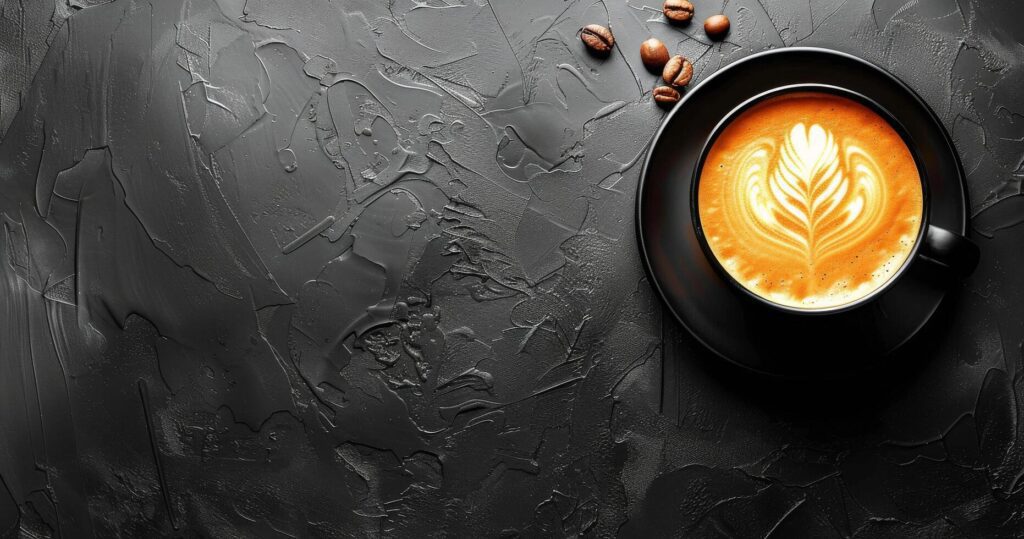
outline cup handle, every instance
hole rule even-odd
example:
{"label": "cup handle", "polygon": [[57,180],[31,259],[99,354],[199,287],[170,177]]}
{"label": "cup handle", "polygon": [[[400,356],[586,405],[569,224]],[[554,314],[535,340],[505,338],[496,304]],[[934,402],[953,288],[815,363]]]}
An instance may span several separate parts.
{"label": "cup handle", "polygon": [[966,277],[974,270],[978,263],[980,256],[980,251],[976,244],[963,236],[933,225],[928,225],[922,246],[919,255],[949,270],[959,277]]}

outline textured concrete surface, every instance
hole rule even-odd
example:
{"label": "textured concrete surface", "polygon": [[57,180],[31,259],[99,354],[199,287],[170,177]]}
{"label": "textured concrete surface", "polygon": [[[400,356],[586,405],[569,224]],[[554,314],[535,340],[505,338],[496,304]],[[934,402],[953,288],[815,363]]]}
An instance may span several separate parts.
{"label": "textured concrete surface", "polygon": [[[613,536],[665,535],[746,537],[1009,536],[1024,534],[1024,193],[1024,28],[1016,1],[696,0],[698,19],[722,10],[734,23],[724,42],[709,42],[698,24],[667,26],[654,1],[314,0],[2,0],[0,15],[0,535],[47,536]],[[968,170],[974,233],[982,248],[982,266],[953,295],[929,332],[882,370],[841,384],[793,385],[747,377],[718,365],[664,314],[640,266],[633,230],[634,193],[647,145],[664,114],[649,98],[656,79],[639,64],[638,44],[652,34],[695,61],[695,81],[754,51],[799,44],[836,48],[882,64],[921,93],[952,133]],[[611,25],[619,45],[607,60],[586,54],[575,32],[592,21]]]}

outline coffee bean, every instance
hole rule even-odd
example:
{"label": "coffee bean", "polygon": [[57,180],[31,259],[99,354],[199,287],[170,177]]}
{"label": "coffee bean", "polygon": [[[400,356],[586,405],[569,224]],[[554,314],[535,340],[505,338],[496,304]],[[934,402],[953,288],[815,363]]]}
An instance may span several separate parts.
{"label": "coffee bean", "polygon": [[673,22],[685,22],[690,20],[694,13],[694,7],[692,3],[687,0],[666,0],[663,5],[663,12],[666,18]]}
{"label": "coffee bean", "polygon": [[677,90],[668,86],[655,87],[652,93],[654,99],[658,104],[665,105],[670,105],[679,101],[681,96]]}
{"label": "coffee bean", "polygon": [[707,35],[713,39],[720,39],[729,31],[730,25],[729,19],[724,15],[718,14],[707,18],[704,22],[704,28]]}
{"label": "coffee bean", "polygon": [[650,38],[642,43],[640,53],[643,64],[652,72],[657,72],[661,70],[669,58],[668,50],[662,41],[655,38]]}
{"label": "coffee bean", "polygon": [[615,44],[615,40],[611,31],[607,28],[603,26],[595,24],[585,26],[581,31],[580,36],[582,41],[591,52],[598,55],[607,55]]}
{"label": "coffee bean", "polygon": [[662,79],[668,84],[680,88],[685,86],[691,81],[693,74],[693,67],[690,61],[682,56],[676,55],[669,59],[664,68],[662,74]]}

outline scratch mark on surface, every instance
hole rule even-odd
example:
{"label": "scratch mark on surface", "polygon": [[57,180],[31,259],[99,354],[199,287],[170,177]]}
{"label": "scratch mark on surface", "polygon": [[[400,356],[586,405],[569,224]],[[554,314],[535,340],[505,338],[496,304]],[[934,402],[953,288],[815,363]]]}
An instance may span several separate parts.
{"label": "scratch mark on surface", "polygon": [[175,512],[170,496],[168,485],[152,419],[150,407],[150,403],[147,384],[144,380],[138,379],[137,385],[141,401],[152,453],[156,469],[166,511],[172,527],[176,532],[180,529],[176,519]]}

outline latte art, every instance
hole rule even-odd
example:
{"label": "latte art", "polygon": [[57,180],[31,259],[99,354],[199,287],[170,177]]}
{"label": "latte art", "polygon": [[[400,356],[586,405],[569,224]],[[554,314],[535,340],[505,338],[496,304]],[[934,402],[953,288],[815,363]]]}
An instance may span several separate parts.
{"label": "latte art", "polygon": [[743,112],[724,129],[710,149],[702,170],[698,190],[698,209],[704,235],[712,252],[729,274],[751,292],[782,305],[806,309],[826,309],[854,302],[885,284],[904,263],[914,247],[920,226],[923,203],[921,184],[915,161],[900,136],[882,117],[858,102],[831,94],[802,92],[768,99]]}
{"label": "latte art", "polygon": [[808,127],[798,122],[785,137],[779,150],[770,138],[751,146],[741,163],[739,171],[746,179],[735,184],[742,190],[735,195],[746,199],[748,227],[766,241],[776,243],[786,254],[803,258],[810,265],[869,233],[882,223],[885,203],[885,188],[878,168],[869,155],[853,143],[848,144],[841,150],[832,133],[817,124]]}

